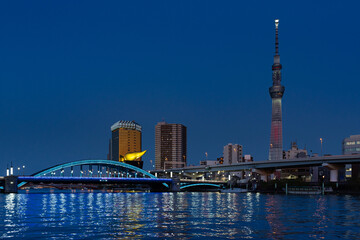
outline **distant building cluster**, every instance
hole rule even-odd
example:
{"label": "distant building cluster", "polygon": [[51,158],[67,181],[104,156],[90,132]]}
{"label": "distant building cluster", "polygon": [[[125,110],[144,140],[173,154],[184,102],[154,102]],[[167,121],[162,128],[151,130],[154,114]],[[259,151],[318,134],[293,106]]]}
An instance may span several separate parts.
{"label": "distant building cluster", "polygon": [[[298,159],[312,157],[318,157],[318,153],[309,155],[307,150],[299,148],[296,142],[291,142],[291,147],[287,150],[283,150],[282,113],[282,98],[284,94],[285,88],[281,83],[282,79],[281,75],[282,65],[280,62],[278,32],[279,20],[275,19],[275,53],[272,68],[272,85],[269,89],[270,96],[272,101],[272,112],[270,137],[269,156],[268,160],[273,161]],[[156,170],[165,170],[176,168],[183,168],[187,166],[187,129],[184,125],[177,123],[158,122],[155,127],[155,162],[154,166]],[[111,126],[112,135],[109,146],[109,153],[108,158],[115,161],[123,161],[138,167],[142,167],[142,162],[141,157],[144,152],[141,145],[142,129],[140,125],[133,121],[119,121]],[[270,179],[293,179],[300,178],[305,181],[330,181],[359,178],[360,164],[348,164],[338,172],[340,168],[338,163],[338,166],[320,165],[322,166],[275,169],[275,173],[271,173]],[[229,143],[223,147],[223,154],[215,160],[208,160],[205,153],[206,159],[200,161],[200,165],[205,166],[209,169],[215,165],[235,165],[253,161],[253,157],[249,154],[244,155],[243,145]],[[343,155],[360,154],[360,135],[353,135],[344,139],[342,144]],[[231,174],[240,178],[248,177],[248,180],[253,173],[249,171],[242,171]],[[322,147],[323,139],[320,137],[321,145],[321,151],[320,156],[328,156],[322,153]],[[265,173],[259,173],[266,177],[266,181],[269,175]],[[231,177],[229,173],[226,177]],[[135,153],[130,156],[129,153]],[[223,176],[227,175],[223,172]],[[194,173],[192,177],[196,177]]]}
{"label": "distant building cluster", "polygon": [[[187,144],[186,127],[181,124],[169,124],[165,122],[159,122],[155,127],[155,167],[157,170],[162,169],[180,168],[187,166]],[[134,121],[128,121],[122,120],[115,123],[111,126],[111,137],[109,147],[108,159],[111,160],[123,162],[141,168],[144,166],[141,157],[146,151],[142,151],[142,126]]]}

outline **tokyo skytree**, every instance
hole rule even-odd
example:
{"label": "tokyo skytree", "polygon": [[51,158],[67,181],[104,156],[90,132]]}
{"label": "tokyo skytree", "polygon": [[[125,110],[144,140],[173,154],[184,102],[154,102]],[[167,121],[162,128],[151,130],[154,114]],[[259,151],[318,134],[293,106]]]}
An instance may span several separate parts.
{"label": "tokyo skytree", "polygon": [[270,145],[269,156],[269,160],[278,160],[283,159],[283,155],[282,124],[282,99],[285,89],[285,87],[281,85],[281,72],[282,66],[280,63],[279,46],[278,37],[278,33],[279,19],[275,19],[275,51],[274,62],[272,66],[272,76],[273,86],[269,88],[269,92],[272,100],[272,111],[271,130]]}

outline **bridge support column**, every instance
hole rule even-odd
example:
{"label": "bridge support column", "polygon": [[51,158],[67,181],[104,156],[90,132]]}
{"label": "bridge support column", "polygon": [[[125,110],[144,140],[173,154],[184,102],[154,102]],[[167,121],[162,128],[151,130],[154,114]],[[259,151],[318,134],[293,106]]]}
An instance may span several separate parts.
{"label": "bridge support column", "polygon": [[273,171],[271,170],[254,169],[253,169],[251,170],[254,172],[260,174],[261,180],[265,182],[269,181],[268,180],[268,178],[272,173],[273,175]]}
{"label": "bridge support column", "polygon": [[330,170],[330,182],[338,182],[338,170]]}
{"label": "bridge support column", "polygon": [[343,166],[345,165],[339,164],[331,164],[325,163],[323,164],[322,165],[322,166],[328,168],[330,171],[330,182],[338,182],[338,170],[345,167]]}
{"label": "bridge support column", "polygon": [[4,193],[17,193],[18,191],[18,186],[17,188],[18,181],[18,177],[16,176],[8,176],[4,178],[6,179],[5,180]]}
{"label": "bridge support column", "polygon": [[265,182],[269,181],[268,180],[268,175],[266,174],[261,174],[260,179]]}
{"label": "bridge support column", "polygon": [[170,191],[173,192],[179,192],[180,190],[180,179],[178,178],[172,178],[172,180],[173,180],[171,185],[170,187]]}

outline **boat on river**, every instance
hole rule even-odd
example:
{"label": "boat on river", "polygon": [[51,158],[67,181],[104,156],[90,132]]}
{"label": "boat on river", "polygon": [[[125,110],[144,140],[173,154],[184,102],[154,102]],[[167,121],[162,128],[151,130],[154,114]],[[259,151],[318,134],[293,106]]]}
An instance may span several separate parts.
{"label": "boat on river", "polygon": [[[322,188],[319,186],[290,186],[292,187],[288,187],[287,192],[288,194],[292,194],[309,195],[313,195],[322,194]],[[333,191],[332,187],[324,187],[324,193],[332,193]],[[285,188],[284,191],[286,191]]]}
{"label": "boat on river", "polygon": [[320,187],[316,186],[305,186],[307,187],[301,186],[295,186],[293,187],[288,187],[287,193],[290,194],[310,195],[314,195],[321,194],[322,192]]}
{"label": "boat on river", "polygon": [[221,189],[220,192],[223,193],[244,193],[249,191],[247,189],[239,188],[228,188],[226,189]]}

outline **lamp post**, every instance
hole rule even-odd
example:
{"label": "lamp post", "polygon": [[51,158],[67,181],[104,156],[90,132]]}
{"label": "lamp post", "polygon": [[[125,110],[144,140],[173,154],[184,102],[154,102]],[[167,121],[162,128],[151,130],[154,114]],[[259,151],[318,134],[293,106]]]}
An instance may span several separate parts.
{"label": "lamp post", "polygon": [[322,152],[323,146],[322,148],[323,144],[323,138],[320,138],[321,145],[321,149],[320,156],[322,156]]}

